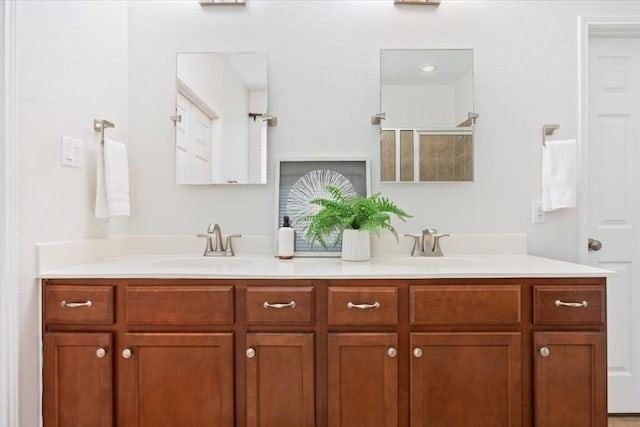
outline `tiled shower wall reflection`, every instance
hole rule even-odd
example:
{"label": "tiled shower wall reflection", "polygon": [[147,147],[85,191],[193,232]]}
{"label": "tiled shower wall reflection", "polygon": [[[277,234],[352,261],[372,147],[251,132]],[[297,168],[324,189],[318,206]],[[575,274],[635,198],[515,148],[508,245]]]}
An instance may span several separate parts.
{"label": "tiled shower wall reflection", "polygon": [[[419,170],[415,171],[418,175],[418,181],[473,181],[473,135],[420,135],[418,144]],[[389,182],[414,182],[414,155],[413,130],[399,130],[399,144],[396,145],[396,135],[394,130],[383,130],[381,137],[381,180]],[[399,180],[396,179],[396,165],[399,165]],[[399,160],[396,164],[396,156],[399,149]]]}
{"label": "tiled shower wall reflection", "polygon": [[472,135],[421,135],[419,142],[419,154],[420,162],[419,181],[471,181],[473,178],[473,158]]}

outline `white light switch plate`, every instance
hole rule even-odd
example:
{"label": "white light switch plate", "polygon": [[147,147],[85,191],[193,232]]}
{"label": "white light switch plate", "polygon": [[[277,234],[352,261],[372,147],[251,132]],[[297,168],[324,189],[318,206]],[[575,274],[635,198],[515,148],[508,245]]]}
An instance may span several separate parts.
{"label": "white light switch plate", "polygon": [[80,140],[64,136],[61,136],[61,161],[62,165],[78,168],[82,168],[83,166],[84,153],[83,146],[83,142]]}

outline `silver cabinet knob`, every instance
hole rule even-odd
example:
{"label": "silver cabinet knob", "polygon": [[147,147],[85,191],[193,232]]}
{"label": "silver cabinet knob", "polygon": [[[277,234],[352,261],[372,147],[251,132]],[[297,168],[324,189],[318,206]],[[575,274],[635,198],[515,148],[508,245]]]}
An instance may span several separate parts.
{"label": "silver cabinet knob", "polygon": [[255,349],[250,347],[246,350],[246,354],[247,358],[254,358],[256,356],[256,352]]}
{"label": "silver cabinet knob", "polygon": [[132,352],[129,348],[125,348],[122,352],[122,357],[125,359],[127,359],[131,358],[132,354]]}
{"label": "silver cabinet knob", "polygon": [[413,353],[414,357],[419,358],[421,358],[423,354],[423,352],[421,348],[417,347],[413,349]]}
{"label": "silver cabinet knob", "polygon": [[601,250],[602,246],[602,245],[601,241],[591,238],[589,238],[588,241],[588,250],[591,251],[597,251]]}
{"label": "silver cabinet knob", "polygon": [[104,358],[106,355],[106,350],[103,348],[98,348],[96,351],[96,356],[99,358]]}
{"label": "silver cabinet knob", "polygon": [[387,353],[389,357],[394,358],[397,356],[397,349],[393,347],[389,347],[387,350]]}
{"label": "silver cabinet knob", "polygon": [[543,347],[541,348],[540,348],[539,352],[542,357],[548,357],[550,354],[550,352],[548,348],[547,347]]}

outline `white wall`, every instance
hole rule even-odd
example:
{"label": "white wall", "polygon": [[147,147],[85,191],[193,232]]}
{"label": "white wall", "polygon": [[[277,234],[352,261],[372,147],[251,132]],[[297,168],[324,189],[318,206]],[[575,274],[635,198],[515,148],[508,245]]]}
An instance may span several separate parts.
{"label": "white wall", "polygon": [[[225,232],[268,234],[276,228],[273,216],[275,159],[283,157],[368,156],[372,158],[372,185],[415,216],[397,227],[403,233],[431,226],[450,233],[504,232],[528,232],[530,253],[570,260],[577,259],[576,210],[547,214],[547,225],[531,225],[530,201],[540,199],[541,126],[547,123],[560,123],[556,138],[574,138],[578,132],[577,56],[578,16],[617,16],[640,15],[639,1],[508,1],[444,1],[439,7],[395,6],[392,1],[249,1],[244,7],[201,7],[195,2],[133,2],[129,3],[130,125],[132,167],[140,174],[133,182],[135,216],[130,221],[134,233],[197,233],[216,220]],[[186,188],[173,185],[174,177],[167,174],[173,163],[173,129],[169,120],[174,104],[174,60],[176,51],[266,51],[269,55],[269,111],[280,119],[278,127],[269,129],[270,182],[267,186]],[[382,48],[474,48],[475,110],[480,113],[475,136],[475,182],[403,185],[379,183],[378,128],[369,124],[370,116],[379,111],[379,55]],[[155,154],[151,162],[147,155],[151,146]]]}
{"label": "white wall", "polygon": [[468,113],[475,112],[473,95],[474,91],[473,72],[474,71],[470,70],[456,83],[455,96],[455,114],[454,114],[456,126],[468,119]]}
{"label": "white wall", "polygon": [[[259,183],[261,179],[261,165],[262,151],[261,138],[264,122],[259,117],[255,120],[249,120],[248,155],[247,173],[249,182]],[[260,113],[264,113],[267,102],[267,95],[266,91],[249,91],[249,108],[251,112]]]}
{"label": "white wall", "polygon": [[[392,0],[320,1],[249,0],[243,7],[200,7],[197,1],[117,2],[17,1],[17,70],[19,170],[19,251],[21,354],[21,427],[39,425],[39,307],[34,243],[102,236],[109,233],[177,234],[202,232],[210,222],[220,222],[224,233],[271,234],[276,226],[273,216],[275,160],[282,157],[369,156],[372,160],[372,186],[415,216],[397,229],[402,233],[432,226],[449,233],[528,232],[530,253],[571,260],[577,259],[576,211],[547,214],[547,225],[530,225],[530,201],[539,198],[541,125],[559,122],[558,138],[577,137],[577,16],[640,16],[639,1],[445,1],[438,7],[394,6]],[[369,124],[370,116],[379,111],[379,50],[385,48],[474,48],[476,112],[480,113],[476,131],[475,182],[405,185],[379,184],[378,128]],[[269,52],[269,110],[278,117],[279,126],[269,129],[270,181],[269,185],[177,187],[174,183],[174,128],[169,118],[175,110],[175,52],[232,51]],[[128,142],[131,172],[132,215],[129,221],[113,221],[107,228],[92,217],[97,136],[92,129],[93,118],[108,118],[117,124],[107,136]],[[59,163],[59,136],[67,135],[85,140],[87,166],[83,169],[62,168]]]}
{"label": "white wall", "polygon": [[[127,232],[127,220],[112,221],[108,226],[92,217],[95,195],[95,155],[98,144],[98,134],[93,131],[93,118],[114,121],[116,128],[108,130],[107,137],[127,141],[128,116],[127,105],[127,4],[120,2],[16,1],[16,8],[16,64],[18,171],[19,267],[20,379],[20,427],[38,426],[40,419],[40,373],[39,366],[40,344],[40,307],[34,243],[94,237]],[[85,164],[83,170],[60,166],[60,135],[65,135],[84,140]],[[131,179],[137,179],[135,170]]]}
{"label": "white wall", "polygon": [[435,127],[454,127],[460,122],[456,122],[455,112],[456,86],[442,84],[440,85],[381,85],[380,92],[383,101],[379,110],[386,113],[386,118],[381,125],[386,128],[403,128],[407,129]]}
{"label": "white wall", "polygon": [[212,149],[213,177],[215,182],[225,182],[232,180],[247,181],[247,167],[249,126],[248,122],[249,102],[249,93],[232,64],[229,58],[222,55],[205,55],[189,54],[180,56],[180,63],[177,71],[180,77],[207,105],[215,113],[214,122],[214,134]]}

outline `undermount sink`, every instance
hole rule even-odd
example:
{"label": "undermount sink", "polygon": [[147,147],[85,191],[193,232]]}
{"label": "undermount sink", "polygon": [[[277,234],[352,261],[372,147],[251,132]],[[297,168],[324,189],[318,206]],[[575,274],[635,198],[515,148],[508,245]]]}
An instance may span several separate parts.
{"label": "undermount sink", "polygon": [[252,260],[229,257],[209,257],[202,256],[196,257],[175,258],[158,261],[150,264],[157,267],[174,268],[203,269],[221,269],[234,267],[251,264]]}
{"label": "undermount sink", "polygon": [[450,257],[445,256],[441,257],[412,257],[392,258],[384,262],[386,263],[396,265],[400,265],[414,267],[437,268],[464,268],[485,267],[491,265],[491,261],[486,260],[473,257]]}

